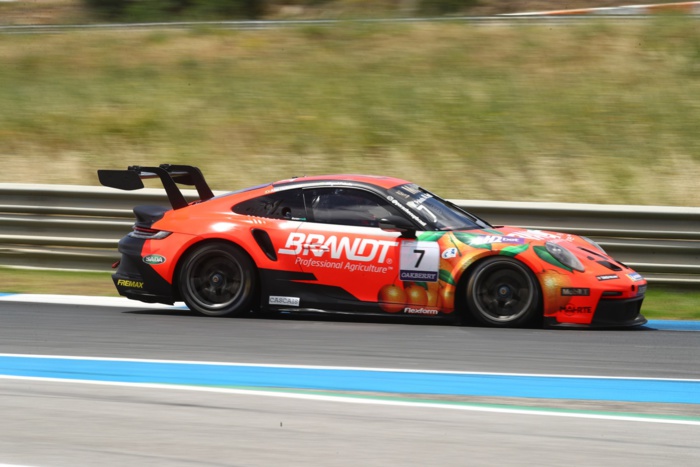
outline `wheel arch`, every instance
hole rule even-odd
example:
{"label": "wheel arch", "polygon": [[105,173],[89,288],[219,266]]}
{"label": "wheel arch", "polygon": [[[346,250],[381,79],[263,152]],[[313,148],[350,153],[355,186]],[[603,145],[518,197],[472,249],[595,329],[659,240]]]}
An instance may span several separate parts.
{"label": "wheel arch", "polygon": [[508,257],[520,263],[533,274],[537,288],[539,316],[543,323],[544,317],[544,302],[543,287],[540,276],[537,272],[537,270],[531,262],[517,256],[502,255],[497,251],[488,251],[483,254],[477,256],[475,260],[466,267],[461,270],[456,278],[455,301],[455,316],[460,324],[473,324],[475,321],[468,309],[467,290],[469,280],[479,265],[494,258],[502,257]]}
{"label": "wheel arch", "polygon": [[[258,265],[253,256],[249,251],[238,242],[236,242],[228,238],[218,237],[209,237],[190,244],[180,252],[174,269],[172,282],[173,294],[177,301],[183,299],[180,289],[179,279],[182,266],[189,254],[196,249],[206,245],[215,244],[219,243],[234,246],[240,249],[251,261],[255,266],[256,283],[260,285],[260,277]],[[259,290],[255,290],[255,294],[259,299]]]}
{"label": "wheel arch", "polygon": [[458,271],[454,271],[453,276],[456,280],[455,298],[454,307],[455,318],[459,324],[473,324],[474,320],[468,309],[467,299],[466,295],[469,279],[474,270],[478,265],[492,257],[498,256],[492,252],[485,252],[479,255],[470,263],[465,267]]}

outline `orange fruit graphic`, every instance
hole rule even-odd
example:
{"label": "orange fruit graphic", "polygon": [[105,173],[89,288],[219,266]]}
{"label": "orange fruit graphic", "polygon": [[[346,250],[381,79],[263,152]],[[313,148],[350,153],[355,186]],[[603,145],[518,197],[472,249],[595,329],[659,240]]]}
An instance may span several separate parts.
{"label": "orange fruit graphic", "polygon": [[428,289],[426,293],[427,301],[426,305],[432,307],[437,306],[438,300],[438,296],[440,287],[438,282],[429,282],[428,285]]}
{"label": "orange fruit graphic", "polygon": [[382,310],[391,313],[395,313],[401,311],[405,306],[407,297],[403,289],[393,284],[384,285],[379,291],[378,298],[379,304]]}
{"label": "orange fruit graphic", "polygon": [[438,242],[441,246],[441,250],[446,248],[455,247],[459,249],[462,253],[466,250],[472,248],[471,246],[458,239],[452,232],[449,232],[440,238]]}
{"label": "orange fruit graphic", "polygon": [[553,270],[548,270],[541,274],[540,276],[544,301],[545,315],[552,315],[558,312],[561,307],[566,307],[572,297],[561,295],[561,288],[566,287],[570,287],[571,283],[569,276],[561,274]]}
{"label": "orange fruit graphic", "polygon": [[479,256],[472,251],[469,255],[464,255],[456,265],[454,273],[455,276],[462,274],[464,270],[468,268]]}
{"label": "orange fruit graphic", "polygon": [[[448,270],[462,258],[464,249],[466,250],[463,243],[456,239],[452,233],[448,232],[439,239],[438,244],[440,248],[441,260],[441,269],[445,269],[442,263],[451,265]],[[447,255],[448,253],[449,257],[446,258],[442,255]]]}
{"label": "orange fruit graphic", "polygon": [[454,310],[454,303],[455,297],[456,287],[441,282],[441,286],[439,290],[438,295],[437,306],[442,308],[442,312],[449,313]]}
{"label": "orange fruit graphic", "polygon": [[405,289],[406,301],[407,305],[417,306],[421,307],[426,305],[428,301],[428,297],[427,290],[421,286],[413,284],[409,286]]}

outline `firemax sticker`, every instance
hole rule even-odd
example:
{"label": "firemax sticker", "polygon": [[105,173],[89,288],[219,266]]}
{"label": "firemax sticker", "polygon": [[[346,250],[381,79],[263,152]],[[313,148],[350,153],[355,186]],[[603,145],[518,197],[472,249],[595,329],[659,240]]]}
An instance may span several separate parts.
{"label": "firemax sticker", "polygon": [[135,288],[143,289],[144,285],[144,282],[140,281],[135,281],[123,279],[118,279],[117,282],[117,286],[119,286]]}

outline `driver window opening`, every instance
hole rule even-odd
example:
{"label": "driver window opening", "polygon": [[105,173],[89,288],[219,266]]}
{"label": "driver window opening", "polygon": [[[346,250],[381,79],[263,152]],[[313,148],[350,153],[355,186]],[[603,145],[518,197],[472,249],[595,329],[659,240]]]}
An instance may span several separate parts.
{"label": "driver window opening", "polygon": [[305,195],[314,222],[352,226],[378,227],[380,219],[393,215],[398,215],[395,209],[385,201],[373,194],[363,190],[344,188],[325,188],[308,190]]}
{"label": "driver window opening", "polygon": [[269,194],[245,201],[233,207],[233,212],[239,214],[278,219],[295,220],[302,221],[306,220],[306,211],[304,205],[302,190],[298,189]]}

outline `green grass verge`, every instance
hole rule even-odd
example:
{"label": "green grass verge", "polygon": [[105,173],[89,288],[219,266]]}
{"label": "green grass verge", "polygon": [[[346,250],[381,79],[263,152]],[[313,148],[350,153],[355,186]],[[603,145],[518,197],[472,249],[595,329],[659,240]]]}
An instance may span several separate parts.
{"label": "green grass verge", "polygon": [[[24,270],[0,267],[0,293],[26,293],[103,296],[117,296],[109,273],[60,272],[48,271]],[[700,292],[692,289],[672,288],[657,286],[650,286],[643,307],[643,314],[649,319],[700,320]]]}
{"label": "green grass verge", "polygon": [[5,35],[0,42],[0,155],[3,165],[0,182],[71,183],[95,186],[97,168],[121,168],[129,164],[190,163],[201,167],[215,189],[228,190],[296,175],[353,172],[393,175],[409,179],[450,198],[700,206],[700,190],[690,190],[700,176],[700,108],[692,96],[700,95],[700,31],[694,18],[665,17],[626,24],[598,21],[562,26],[521,24],[487,27],[457,22],[414,24],[340,24],[336,26],[308,26],[260,31],[224,31],[204,27],[191,31],[93,31],[51,35]]}
{"label": "green grass verge", "polygon": [[643,314],[649,319],[668,319],[691,320],[700,320],[700,292],[696,289],[664,287],[650,285],[642,309]]}
{"label": "green grass verge", "polygon": [[109,272],[80,272],[46,271],[19,269],[0,267],[0,293],[22,293],[45,294],[102,296],[118,296]]}

